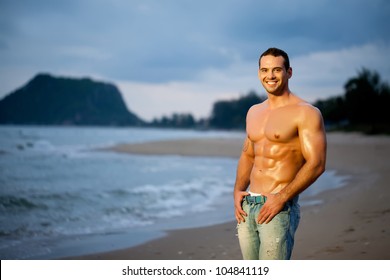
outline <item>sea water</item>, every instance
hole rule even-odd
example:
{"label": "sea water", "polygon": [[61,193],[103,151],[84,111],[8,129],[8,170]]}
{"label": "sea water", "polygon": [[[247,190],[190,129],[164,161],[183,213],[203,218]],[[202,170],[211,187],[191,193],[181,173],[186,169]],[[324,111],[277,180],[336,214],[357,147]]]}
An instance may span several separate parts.
{"label": "sea water", "polygon": [[[123,248],[132,246],[163,235],[165,230],[212,225],[229,221],[234,219],[233,213],[232,190],[234,184],[237,159],[218,157],[187,157],[172,155],[160,156],[119,154],[95,149],[122,143],[136,143],[172,139],[203,138],[244,138],[243,132],[200,131],[190,130],[123,128],[72,127],[0,126],[0,259],[43,259],[58,258]],[[342,186],[346,178],[337,176],[334,171],[327,171],[317,182],[302,195],[301,204],[313,204],[321,202],[310,198],[317,193],[328,189]]]}

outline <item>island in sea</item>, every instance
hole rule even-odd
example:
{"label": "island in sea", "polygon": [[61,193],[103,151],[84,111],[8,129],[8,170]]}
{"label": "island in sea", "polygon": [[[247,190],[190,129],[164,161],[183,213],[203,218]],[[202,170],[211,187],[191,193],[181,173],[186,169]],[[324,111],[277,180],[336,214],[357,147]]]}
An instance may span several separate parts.
{"label": "island in sea", "polygon": [[39,74],[25,85],[4,97],[0,102],[0,124],[7,124],[42,125],[89,125],[112,126],[139,126],[144,124],[144,121],[135,114],[128,110],[120,92],[115,85],[108,83],[94,81],[88,78],[73,78],[55,77],[48,74]]}

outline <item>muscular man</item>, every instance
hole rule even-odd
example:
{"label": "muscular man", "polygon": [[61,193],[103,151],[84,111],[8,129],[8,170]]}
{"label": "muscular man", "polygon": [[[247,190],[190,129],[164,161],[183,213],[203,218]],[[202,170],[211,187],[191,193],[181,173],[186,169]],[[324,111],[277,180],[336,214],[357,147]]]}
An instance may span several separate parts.
{"label": "muscular man", "polygon": [[312,184],[325,171],[326,151],[326,139],[322,117],[320,111],[303,100],[290,91],[288,82],[292,75],[292,69],[289,64],[288,55],[282,50],[275,48],[270,48],[260,56],[258,76],[267,93],[268,99],[262,103],[252,106],[247,113],[246,128],[247,135],[238,164],[234,193],[235,215],[237,221],[238,235],[241,249],[244,259],[290,259],[294,242],[294,235],[299,223],[300,213],[298,202],[298,195]]}

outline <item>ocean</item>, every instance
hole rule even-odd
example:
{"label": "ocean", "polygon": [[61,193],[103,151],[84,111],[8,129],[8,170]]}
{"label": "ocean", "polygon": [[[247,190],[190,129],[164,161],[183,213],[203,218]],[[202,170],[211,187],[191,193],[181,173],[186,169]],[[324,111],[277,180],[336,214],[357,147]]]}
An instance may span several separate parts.
{"label": "ocean", "polygon": [[[0,259],[53,259],[119,249],[133,246],[164,235],[167,230],[213,225],[233,220],[232,190],[234,183],[237,160],[223,157],[187,157],[171,155],[158,156],[148,155],[131,155],[97,150],[120,143],[139,143],[158,140],[204,138],[235,138],[244,139],[243,132],[130,128],[73,127],[16,126],[0,126]],[[313,198],[317,193],[333,188],[341,187],[348,178],[344,176],[338,176],[334,170],[327,170],[316,183],[301,195],[301,205],[310,205],[322,202]]]}

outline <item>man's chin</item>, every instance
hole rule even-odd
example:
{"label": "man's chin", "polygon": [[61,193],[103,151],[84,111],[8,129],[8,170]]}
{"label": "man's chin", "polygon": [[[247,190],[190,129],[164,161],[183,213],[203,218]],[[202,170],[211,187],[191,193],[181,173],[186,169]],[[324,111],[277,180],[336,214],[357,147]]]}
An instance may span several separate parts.
{"label": "man's chin", "polygon": [[277,88],[271,88],[273,89],[266,88],[267,93],[272,94],[270,95],[278,96],[282,95],[282,91],[281,91]]}

